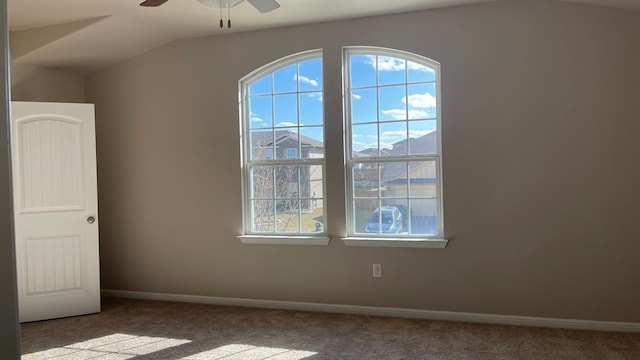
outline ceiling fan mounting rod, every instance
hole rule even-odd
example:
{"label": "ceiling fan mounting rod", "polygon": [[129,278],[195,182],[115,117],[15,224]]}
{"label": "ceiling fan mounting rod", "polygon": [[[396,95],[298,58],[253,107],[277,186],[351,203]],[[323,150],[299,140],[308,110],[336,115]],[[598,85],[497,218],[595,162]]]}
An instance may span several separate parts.
{"label": "ceiling fan mounting rod", "polygon": [[[266,13],[274,10],[280,7],[280,6],[276,0],[197,0],[206,6],[218,6],[220,13],[220,28],[224,28],[224,22],[222,16],[222,5],[226,6],[227,10],[227,27],[231,29],[230,8],[235,6],[245,1],[249,3],[261,13]],[[139,5],[146,7],[157,7],[162,5],[169,0],[145,0]]]}

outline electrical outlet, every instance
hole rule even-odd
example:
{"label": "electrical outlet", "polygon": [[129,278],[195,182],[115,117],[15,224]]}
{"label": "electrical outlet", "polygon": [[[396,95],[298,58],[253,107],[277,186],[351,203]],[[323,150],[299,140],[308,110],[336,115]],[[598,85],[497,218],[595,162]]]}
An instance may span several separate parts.
{"label": "electrical outlet", "polygon": [[373,264],[373,277],[376,278],[381,278],[382,276],[382,265],[380,264]]}

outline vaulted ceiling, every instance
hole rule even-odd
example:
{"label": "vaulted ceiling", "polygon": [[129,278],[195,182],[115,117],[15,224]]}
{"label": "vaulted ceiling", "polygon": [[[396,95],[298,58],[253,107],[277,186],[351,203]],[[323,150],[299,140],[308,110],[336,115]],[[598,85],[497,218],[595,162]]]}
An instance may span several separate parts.
{"label": "vaulted ceiling", "polygon": [[[129,58],[176,39],[209,35],[223,35],[232,32],[271,28],[290,25],[404,12],[500,0],[281,0],[279,9],[262,15],[246,1],[231,9],[232,29],[219,29],[218,24],[220,17],[219,8],[206,6],[196,0],[170,0],[162,6],[153,8],[138,6],[139,0],[8,0],[12,60],[23,63],[87,73]],[[577,2],[640,10],[640,0],[566,0]]]}

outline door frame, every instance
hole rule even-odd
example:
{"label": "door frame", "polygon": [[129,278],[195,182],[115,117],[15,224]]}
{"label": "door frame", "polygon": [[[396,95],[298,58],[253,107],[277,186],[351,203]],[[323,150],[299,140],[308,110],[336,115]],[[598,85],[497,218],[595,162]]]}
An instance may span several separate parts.
{"label": "door frame", "polygon": [[3,325],[3,329],[0,333],[0,347],[7,359],[19,359],[21,351],[18,317],[17,290],[15,252],[15,243],[13,229],[13,211],[10,142],[10,100],[11,96],[9,70],[10,64],[8,51],[7,1],[0,1],[0,23],[4,24],[1,31],[0,44],[2,51],[2,68],[0,75],[3,85],[0,91],[0,107],[0,117],[2,124],[0,128],[0,205],[0,221],[0,321]]}

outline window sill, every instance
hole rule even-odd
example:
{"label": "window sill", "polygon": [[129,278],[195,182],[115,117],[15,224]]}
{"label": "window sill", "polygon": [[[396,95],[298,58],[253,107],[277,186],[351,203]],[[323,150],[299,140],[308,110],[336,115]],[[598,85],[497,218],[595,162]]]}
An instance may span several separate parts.
{"label": "window sill", "polygon": [[342,239],[346,246],[382,247],[413,248],[445,248],[449,241],[445,239],[419,239],[397,238],[386,238],[364,237],[346,237]]}
{"label": "window sill", "polygon": [[239,235],[238,237],[243,244],[253,244],[276,245],[301,245],[324,246],[328,245],[330,240],[330,236],[282,236],[260,235]]}

